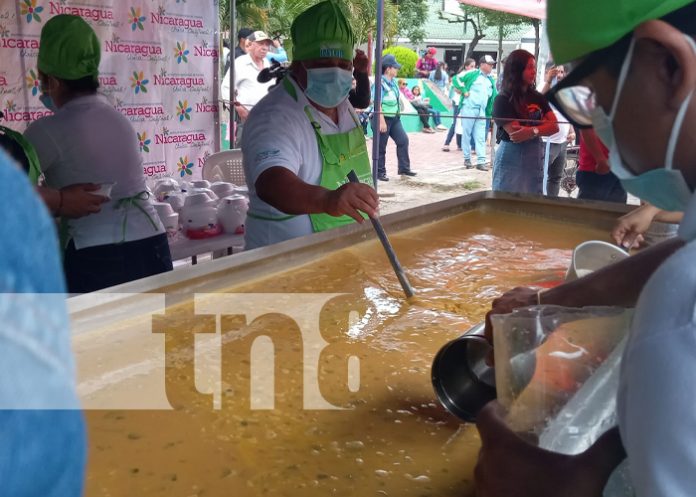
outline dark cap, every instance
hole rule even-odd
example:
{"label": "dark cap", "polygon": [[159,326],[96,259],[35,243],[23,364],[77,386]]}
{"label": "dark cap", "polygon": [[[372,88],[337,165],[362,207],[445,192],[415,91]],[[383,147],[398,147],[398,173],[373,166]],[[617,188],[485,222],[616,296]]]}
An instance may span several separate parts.
{"label": "dark cap", "polygon": [[382,62],[382,67],[393,67],[397,69],[401,69],[401,64],[398,63],[394,55],[390,54],[388,54],[383,57]]}
{"label": "dark cap", "polygon": [[240,28],[238,32],[238,37],[237,35],[238,40],[243,38],[245,39],[249,37],[254,32],[252,29],[248,28]]}

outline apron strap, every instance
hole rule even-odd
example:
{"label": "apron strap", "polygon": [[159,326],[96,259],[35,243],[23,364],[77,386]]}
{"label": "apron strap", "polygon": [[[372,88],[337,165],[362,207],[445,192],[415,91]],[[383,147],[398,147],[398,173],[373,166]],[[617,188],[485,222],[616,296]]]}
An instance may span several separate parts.
{"label": "apron strap", "polygon": [[120,243],[124,243],[126,238],[126,231],[128,215],[131,206],[134,206],[138,209],[145,215],[152,225],[156,233],[158,230],[158,226],[152,218],[140,204],[140,201],[145,201],[149,199],[150,195],[148,191],[142,191],[130,197],[125,197],[118,200],[115,205],[114,209],[124,208],[124,217],[122,227],[123,236]]}

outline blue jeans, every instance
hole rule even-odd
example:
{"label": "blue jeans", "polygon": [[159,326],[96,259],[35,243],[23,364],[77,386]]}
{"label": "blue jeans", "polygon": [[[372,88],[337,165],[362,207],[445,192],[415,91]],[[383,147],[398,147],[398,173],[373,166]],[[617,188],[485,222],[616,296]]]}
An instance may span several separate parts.
{"label": "blue jeans", "polygon": [[567,153],[567,141],[561,144],[551,143],[549,149],[547,188],[547,196],[558,197],[560,190],[560,184],[566,163]]}
{"label": "blue jeans", "polygon": [[[409,146],[409,139],[398,116],[386,117],[387,131],[379,134],[378,176],[386,176],[386,149],[388,140],[390,136],[396,145],[397,149],[398,172],[401,173],[410,171],[410,161],[408,148]],[[376,134],[374,128],[373,129],[373,134]]]}
{"label": "blue jeans", "polygon": [[462,146],[464,158],[467,162],[471,160],[471,150],[473,141],[477,156],[477,163],[482,165],[487,163],[486,146],[486,120],[480,116],[481,107],[469,107],[465,105],[460,111],[460,115],[465,118],[462,121]]}
{"label": "blue jeans", "polygon": [[626,203],[627,199],[627,193],[623,188],[618,178],[612,172],[604,175],[588,171],[576,171],[576,180],[579,190],[577,199],[604,201],[622,203]]}
{"label": "blue jeans", "polygon": [[522,143],[514,143],[506,141],[501,142],[495,154],[492,189],[496,191],[519,193],[542,194],[544,147],[541,139],[533,139]]}

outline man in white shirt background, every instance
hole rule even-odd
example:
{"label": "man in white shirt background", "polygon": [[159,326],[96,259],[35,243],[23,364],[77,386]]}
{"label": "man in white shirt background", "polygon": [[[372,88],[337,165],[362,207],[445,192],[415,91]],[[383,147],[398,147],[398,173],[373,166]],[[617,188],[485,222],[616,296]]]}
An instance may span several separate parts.
{"label": "man in white shirt background", "polygon": [[[574,142],[576,137],[574,129],[566,119],[552,106],[558,120],[559,131],[555,134],[551,136],[542,138],[546,146],[546,153],[548,153],[548,161],[547,188],[546,195],[556,197],[559,195],[561,179],[566,162],[568,144]],[[565,67],[562,65],[557,66],[552,62],[547,63],[545,83],[543,92],[548,91],[548,89],[564,79],[565,75]]]}
{"label": "man in white shirt background", "polygon": [[[265,68],[270,67],[270,63],[266,58],[269,50],[273,43],[269,36],[264,31],[255,31],[246,39],[250,42],[246,54],[235,59],[234,64],[236,96],[234,104],[237,120],[236,144],[241,143],[243,124],[247,119],[250,111],[268,92],[269,88],[273,85],[273,80],[262,84],[257,80],[259,73]],[[223,81],[222,86],[223,98],[228,98],[230,91],[230,75],[228,71]]]}

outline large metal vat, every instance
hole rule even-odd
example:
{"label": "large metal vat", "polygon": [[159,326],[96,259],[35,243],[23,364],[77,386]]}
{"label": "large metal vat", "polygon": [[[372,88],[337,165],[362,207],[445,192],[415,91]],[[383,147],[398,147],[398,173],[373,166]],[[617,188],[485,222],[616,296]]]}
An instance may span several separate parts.
{"label": "large metal vat", "polygon": [[[90,434],[91,459],[87,496],[222,495],[464,495],[471,490],[471,470],[475,462],[478,440],[470,425],[464,426],[438,406],[430,389],[429,364],[438,348],[479,320],[491,295],[482,292],[468,307],[420,294],[431,307],[403,302],[394,275],[381,276],[370,288],[382,287],[381,293],[356,297],[339,282],[315,278],[316,286],[302,285],[305,268],[343,265],[351,279],[371,279],[365,260],[387,264],[378,244],[360,244],[375,238],[370,226],[351,226],[228,257],[69,300],[78,368],[78,388],[87,412]],[[617,217],[628,210],[628,206],[482,192],[382,217],[383,223],[402,259],[408,259],[401,238],[433,243],[409,230],[438,225],[464,213],[495,217],[513,215],[516,225],[552,223],[546,238],[565,237],[567,251],[587,233],[606,237]],[[360,334],[370,322],[370,314],[383,316],[384,324],[368,338],[381,347],[379,358],[360,341]],[[423,273],[404,262],[417,292]],[[292,289],[273,276],[295,270]],[[248,360],[225,351],[241,344],[252,356]],[[255,331],[254,322],[270,315],[265,331]],[[283,331],[266,344],[261,336],[276,328]],[[369,309],[353,301],[367,298],[374,306]],[[465,300],[465,287],[451,290]],[[342,309],[338,315],[323,311],[324,307]],[[172,322],[181,327],[175,334],[167,331]],[[296,322],[298,330],[282,320],[288,316]],[[445,280],[451,265],[438,269]],[[417,321],[428,329],[409,327]],[[269,365],[255,359],[269,356]],[[454,248],[447,255],[456,258]]]}

